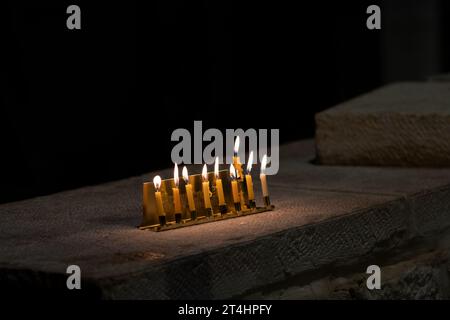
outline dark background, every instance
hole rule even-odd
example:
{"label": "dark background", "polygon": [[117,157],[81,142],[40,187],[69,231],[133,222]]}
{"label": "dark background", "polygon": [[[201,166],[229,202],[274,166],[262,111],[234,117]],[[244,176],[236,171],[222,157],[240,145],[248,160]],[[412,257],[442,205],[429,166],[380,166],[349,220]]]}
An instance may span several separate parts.
{"label": "dark background", "polygon": [[[171,134],[175,128],[193,128],[193,120],[203,120],[204,128],[279,128],[282,142],[314,136],[314,113],[389,82],[403,80],[424,80],[427,76],[449,70],[450,62],[448,39],[450,14],[448,1],[326,1],[274,2],[167,0],[151,1],[146,5],[131,1],[74,1],[4,1],[0,13],[1,45],[3,56],[0,66],[0,203],[131,176],[170,166]],[[366,9],[369,4],[380,4],[382,15],[382,30],[368,30]],[[68,30],[66,9],[71,3],[81,6],[82,30]]]}

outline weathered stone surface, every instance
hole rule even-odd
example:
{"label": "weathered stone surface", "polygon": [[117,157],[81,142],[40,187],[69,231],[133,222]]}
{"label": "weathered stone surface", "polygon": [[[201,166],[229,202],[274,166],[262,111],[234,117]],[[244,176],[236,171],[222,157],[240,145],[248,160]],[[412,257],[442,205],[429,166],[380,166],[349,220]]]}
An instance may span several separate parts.
{"label": "weathered stone surface", "polygon": [[389,85],[368,93],[339,105],[316,115],[316,140],[318,161],[323,164],[354,165],[407,166],[450,166],[450,84],[445,82],[425,82],[421,83],[398,83]]}
{"label": "weathered stone surface", "polygon": [[305,285],[298,284],[294,281],[285,287],[273,289],[267,288],[263,291],[257,291],[242,298],[249,299],[330,299],[383,299],[446,299],[450,297],[448,252],[435,251],[431,253],[423,254],[407,260],[391,264],[381,265],[381,289],[368,290],[366,283],[368,275],[364,272],[354,273],[337,276],[329,275]]}
{"label": "weathered stone surface", "polygon": [[[450,169],[406,169],[316,166],[308,161],[314,157],[313,141],[303,141],[281,147],[281,164],[279,176],[269,177],[271,197],[277,209],[272,212],[160,233],[135,229],[141,218],[141,182],[150,178],[153,174],[4,205],[0,205],[0,289],[16,285],[48,287],[64,291],[66,267],[74,263],[81,267],[87,294],[109,298],[183,298],[198,299],[239,297],[255,289],[307,274],[314,280],[316,269],[343,266],[358,262],[361,256],[375,255],[407,245],[410,241],[445,228],[450,220],[450,199],[446,191],[450,182]],[[260,200],[259,186],[255,179],[256,194]],[[172,170],[168,169],[163,175],[170,176]]]}
{"label": "weathered stone surface", "polygon": [[314,156],[314,145],[310,139],[289,144],[280,149],[281,163],[279,174],[270,178],[271,185],[291,185],[302,189],[313,190],[364,193],[381,195],[404,196],[446,185],[450,182],[450,171],[446,168],[416,168],[394,167],[354,166],[316,165],[312,163]]}

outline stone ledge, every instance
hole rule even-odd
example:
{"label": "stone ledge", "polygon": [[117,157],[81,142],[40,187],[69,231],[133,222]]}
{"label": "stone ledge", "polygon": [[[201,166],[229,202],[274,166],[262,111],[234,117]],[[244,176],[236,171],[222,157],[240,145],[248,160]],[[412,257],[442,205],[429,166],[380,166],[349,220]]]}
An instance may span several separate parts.
{"label": "stone ledge", "polygon": [[361,272],[366,266],[360,266],[360,272],[347,274],[339,274],[333,273],[323,278],[314,280],[307,284],[298,283],[293,281],[283,287],[273,289],[267,288],[242,297],[246,299],[281,299],[285,300],[298,299],[410,299],[446,299],[450,297],[448,251],[435,250],[430,253],[420,254],[412,258],[390,264],[382,264],[382,288],[378,290],[366,290],[367,273]]}
{"label": "stone ledge", "polygon": [[271,195],[277,209],[272,212],[160,233],[135,229],[140,220],[141,182],[151,176],[137,177],[103,185],[85,188],[0,206],[0,268],[12,276],[0,278],[0,287],[11,286],[17,278],[25,279],[32,274],[27,282],[62,289],[67,265],[76,263],[81,267],[84,279],[91,289],[91,295],[105,298],[196,299],[213,299],[239,297],[257,288],[280,282],[305,273],[313,273],[323,267],[344,265],[363,256],[379,254],[406,245],[412,240],[435,233],[449,225],[450,217],[450,169],[407,169],[317,166],[310,163],[315,154],[313,141],[302,141],[283,146],[281,150],[280,174],[270,178]]}
{"label": "stone ledge", "polygon": [[316,115],[316,140],[318,161],[323,164],[338,165],[416,166],[425,166],[429,167],[450,166],[450,102],[450,84],[446,82],[425,82],[421,83],[398,83],[389,85],[360,96]]}

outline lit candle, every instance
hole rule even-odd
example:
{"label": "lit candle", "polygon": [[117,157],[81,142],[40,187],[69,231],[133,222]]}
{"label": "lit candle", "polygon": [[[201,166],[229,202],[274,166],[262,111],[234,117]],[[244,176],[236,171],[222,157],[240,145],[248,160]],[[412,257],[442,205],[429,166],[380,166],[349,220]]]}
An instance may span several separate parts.
{"label": "lit candle", "polygon": [[252,166],[253,160],[253,151],[251,151],[249,157],[247,165],[247,173],[245,177],[247,189],[248,201],[248,207],[253,208],[257,207],[256,206],[255,198],[254,196],[253,183],[251,173]]}
{"label": "lit candle", "polygon": [[242,168],[239,156],[238,155],[239,148],[240,144],[240,138],[238,135],[235,140],[234,148],[233,163],[234,166],[236,170],[236,177],[237,179],[241,179],[242,177]]}
{"label": "lit candle", "polygon": [[238,135],[235,140],[234,149],[233,164],[235,168],[236,172],[236,178],[238,181],[240,186],[239,190],[239,194],[241,205],[241,207],[245,206],[246,204],[244,193],[243,191],[245,187],[244,182],[243,170],[242,167],[238,153],[240,145],[240,138]]}
{"label": "lit candle", "polygon": [[264,155],[261,162],[260,177],[262,189],[263,196],[264,202],[266,206],[270,206],[270,201],[268,189],[267,185],[267,181],[265,171],[267,163],[267,157],[268,156]]}
{"label": "lit candle", "polygon": [[236,179],[236,171],[232,163],[230,166],[230,176],[232,180],[231,183],[232,191],[232,195],[235,208],[235,209],[237,212],[241,211],[241,206],[239,194],[238,189],[238,185]]}
{"label": "lit candle", "polygon": [[180,223],[181,221],[182,215],[182,211],[180,195],[179,190],[179,177],[178,166],[175,162],[174,173],[174,181],[175,187],[172,188],[173,194],[174,211],[175,215],[175,219],[176,223]]}
{"label": "lit candle", "polygon": [[156,207],[159,218],[160,224],[162,226],[166,224],[166,218],[163,206],[162,197],[162,195],[160,191],[161,183],[161,177],[158,175],[154,177],[153,181],[155,188],[155,193]]}
{"label": "lit candle", "polygon": [[206,163],[203,167],[202,174],[202,180],[203,180],[202,184],[202,188],[204,201],[204,205],[206,210],[206,214],[208,217],[212,215],[212,208],[210,198],[210,192],[208,176],[207,170],[207,166]]}
{"label": "lit candle", "polygon": [[189,178],[187,169],[185,166],[182,171],[182,175],[184,180],[186,184],[185,187],[189,210],[191,214],[191,218],[192,220],[196,220],[197,216],[193,194],[193,191],[192,186],[189,182]]}
{"label": "lit candle", "polygon": [[214,170],[216,179],[215,180],[216,193],[218,198],[219,209],[222,215],[228,212],[225,200],[223,189],[223,185],[219,175],[219,159],[220,158],[216,157]]}

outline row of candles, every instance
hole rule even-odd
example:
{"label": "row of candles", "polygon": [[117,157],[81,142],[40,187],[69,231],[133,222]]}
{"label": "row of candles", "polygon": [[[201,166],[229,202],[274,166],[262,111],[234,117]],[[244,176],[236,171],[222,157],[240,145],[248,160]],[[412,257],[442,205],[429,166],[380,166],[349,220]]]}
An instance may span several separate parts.
{"label": "row of candles", "polygon": [[[251,151],[248,160],[246,169],[245,179],[243,179],[243,172],[239,157],[237,156],[239,145],[239,137],[237,137],[235,143],[233,162],[230,166],[229,172],[231,180],[231,190],[235,211],[238,212],[242,210],[241,201],[242,203],[242,195],[239,191],[238,181],[245,182],[246,186],[248,201],[248,205],[250,209],[256,208],[255,198],[251,173],[253,162],[253,151]],[[174,182],[175,186],[172,188],[173,198],[173,205],[176,223],[181,223],[182,210],[179,186],[179,175],[178,166],[175,162],[174,173]],[[219,175],[219,160],[217,156],[214,166],[215,182],[215,187],[220,213],[224,214],[228,212],[223,189],[223,182]],[[183,167],[182,172],[182,176],[185,182],[185,187],[187,202],[187,206],[191,215],[191,220],[196,220],[197,216],[195,204],[194,200],[193,187],[189,181],[189,177],[187,168]],[[203,202],[208,216],[212,216],[213,212],[211,201],[210,183],[208,179],[207,165],[205,164],[202,171],[202,184]],[[160,224],[165,226],[166,222],[161,191],[161,178],[158,174],[154,179],[156,207]],[[270,201],[265,171],[267,163],[267,157],[265,154],[261,161],[260,176],[261,186],[265,205],[270,207]]]}

